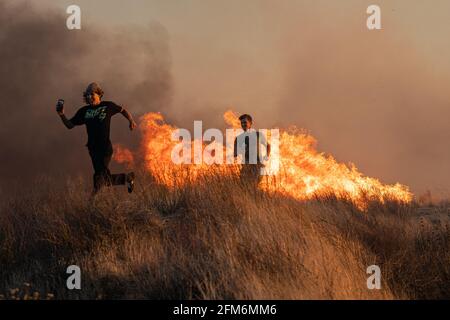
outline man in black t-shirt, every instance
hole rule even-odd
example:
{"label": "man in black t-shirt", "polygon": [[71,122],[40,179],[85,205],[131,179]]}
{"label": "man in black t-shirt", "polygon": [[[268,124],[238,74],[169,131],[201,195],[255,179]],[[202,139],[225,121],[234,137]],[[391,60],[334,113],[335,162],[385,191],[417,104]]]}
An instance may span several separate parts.
{"label": "man in black t-shirt", "polygon": [[100,101],[103,95],[103,91],[97,83],[91,83],[87,88],[83,95],[85,102],[89,104],[79,109],[71,119],[67,119],[64,113],[64,109],[63,100],[59,100],[57,106],[57,112],[65,126],[69,129],[81,125],[86,125],[88,137],[87,145],[94,169],[94,193],[98,192],[100,188],[106,185],[123,185],[127,184],[129,193],[133,192],[134,182],[134,173],[123,174],[111,174],[108,167],[112,157],[113,151],[112,144],[110,140],[110,129],[111,117],[118,113],[122,114],[129,122],[129,127],[131,131],[137,126],[130,113],[124,108],[110,101]]}

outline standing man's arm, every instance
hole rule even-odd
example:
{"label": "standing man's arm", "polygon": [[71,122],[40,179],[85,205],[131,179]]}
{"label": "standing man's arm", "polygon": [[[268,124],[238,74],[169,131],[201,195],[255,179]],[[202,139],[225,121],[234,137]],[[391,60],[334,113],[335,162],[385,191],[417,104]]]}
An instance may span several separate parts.
{"label": "standing man's arm", "polygon": [[270,145],[267,141],[267,140],[266,136],[262,133],[258,132],[259,138],[260,136],[261,141],[260,141],[262,145],[266,148],[266,157],[270,157],[271,150],[271,146]]}
{"label": "standing man's arm", "polygon": [[266,156],[265,154],[264,160],[266,160],[267,161],[270,156],[271,151],[271,147],[269,143],[268,142],[265,146],[266,150]]}
{"label": "standing man's arm", "polygon": [[120,112],[129,122],[129,126],[130,130],[134,130],[137,126],[137,125],[129,111],[123,107],[122,106],[122,111]]}

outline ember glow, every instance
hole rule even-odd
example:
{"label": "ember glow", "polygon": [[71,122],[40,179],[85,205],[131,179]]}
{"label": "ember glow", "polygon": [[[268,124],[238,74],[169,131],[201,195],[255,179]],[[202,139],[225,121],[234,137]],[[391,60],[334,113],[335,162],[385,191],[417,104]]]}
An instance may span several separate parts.
{"label": "ember glow", "polygon": [[[383,202],[388,199],[403,202],[410,202],[413,196],[408,187],[400,184],[388,185],[383,184],[377,179],[364,176],[353,164],[338,163],[333,157],[317,151],[315,138],[294,126],[286,130],[280,130],[279,153],[279,159],[270,159],[266,166],[270,168],[274,161],[279,160],[280,168],[278,174],[271,176],[266,176],[262,179],[260,188],[268,192],[276,192],[288,195],[298,199],[304,200],[331,193],[339,197],[349,197],[359,208],[364,208],[368,200],[378,200]],[[188,178],[190,182],[200,175],[211,173],[212,169],[217,174],[229,175],[239,173],[239,165],[216,164],[211,166],[206,164],[212,145],[201,141],[191,141],[192,144],[197,143],[203,147],[203,164],[177,165],[172,162],[171,153],[174,148],[180,141],[172,141],[172,133],[176,128],[165,123],[163,117],[160,113],[148,113],[141,118],[140,129],[142,133],[142,140],[141,151],[146,169],[162,183],[171,186],[182,183]],[[239,128],[240,124],[237,114],[228,110],[224,115],[225,122],[232,128]],[[133,158],[130,151],[122,148],[116,148],[115,160],[124,162],[126,158]],[[224,157],[227,149],[233,146],[229,142],[228,146],[220,145],[215,148],[222,148]]]}
{"label": "ember glow", "polygon": [[131,151],[128,149],[119,144],[115,144],[114,147],[114,159],[117,163],[124,164],[128,168],[132,168],[134,164],[134,157]]}

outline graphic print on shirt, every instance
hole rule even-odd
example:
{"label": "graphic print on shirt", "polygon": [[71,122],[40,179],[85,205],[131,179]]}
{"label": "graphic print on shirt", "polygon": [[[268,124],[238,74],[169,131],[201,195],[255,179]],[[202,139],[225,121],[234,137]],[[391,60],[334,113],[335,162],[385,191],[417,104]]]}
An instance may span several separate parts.
{"label": "graphic print on shirt", "polygon": [[97,117],[98,117],[99,120],[102,121],[106,118],[106,110],[107,106],[103,106],[95,109],[90,109],[86,110],[85,117],[85,119],[93,119]]}

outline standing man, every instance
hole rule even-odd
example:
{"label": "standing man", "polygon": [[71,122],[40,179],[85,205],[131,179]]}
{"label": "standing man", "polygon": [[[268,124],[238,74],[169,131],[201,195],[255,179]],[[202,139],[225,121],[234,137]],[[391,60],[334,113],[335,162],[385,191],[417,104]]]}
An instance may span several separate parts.
{"label": "standing man", "polygon": [[64,113],[64,100],[59,100],[56,108],[57,112],[65,126],[69,129],[82,125],[86,125],[88,137],[87,145],[94,169],[94,194],[98,192],[103,186],[120,185],[127,185],[129,194],[133,191],[134,185],[134,173],[123,174],[110,174],[109,165],[113,152],[112,144],[110,140],[110,125],[112,116],[119,113],[125,117],[129,122],[129,127],[131,131],[137,126],[131,115],[125,108],[110,101],[102,101],[103,91],[98,84],[94,82],[89,85],[83,94],[84,100],[88,105],[80,108],[72,118],[68,119]]}
{"label": "standing man", "polygon": [[[243,182],[258,185],[261,178],[261,169],[264,167],[263,160],[267,160],[270,155],[270,144],[268,144],[265,136],[260,132],[252,128],[253,121],[251,116],[247,114],[244,114],[239,117],[241,127],[245,131],[235,138],[234,145],[234,157],[242,156],[242,164],[240,174],[240,176]],[[260,151],[260,145],[265,147],[267,151],[265,156],[263,158]]]}

